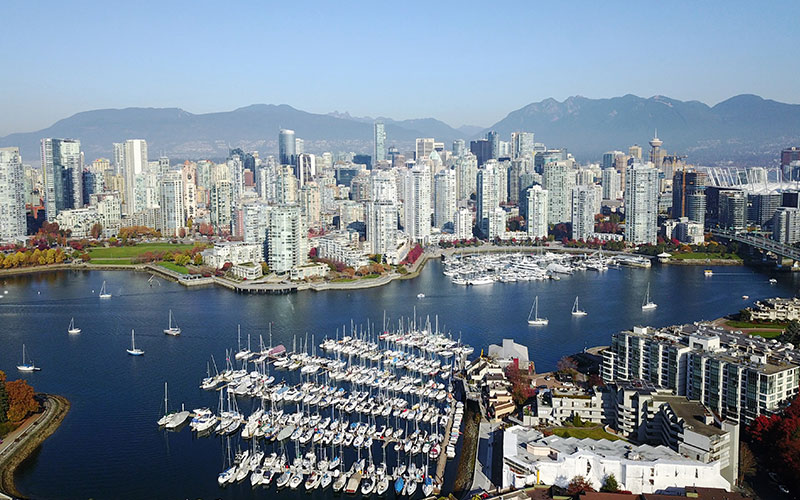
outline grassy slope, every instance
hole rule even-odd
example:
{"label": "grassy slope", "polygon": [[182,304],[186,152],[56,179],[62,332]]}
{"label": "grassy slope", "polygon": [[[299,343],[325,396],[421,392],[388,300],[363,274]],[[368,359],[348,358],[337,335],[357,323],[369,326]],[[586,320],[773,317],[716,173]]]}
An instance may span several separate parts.
{"label": "grassy slope", "polygon": [[580,439],[588,438],[593,439],[605,439],[613,441],[620,438],[607,432],[600,427],[590,428],[562,427],[564,428],[557,428],[553,429],[553,433],[561,437],[574,437]]}

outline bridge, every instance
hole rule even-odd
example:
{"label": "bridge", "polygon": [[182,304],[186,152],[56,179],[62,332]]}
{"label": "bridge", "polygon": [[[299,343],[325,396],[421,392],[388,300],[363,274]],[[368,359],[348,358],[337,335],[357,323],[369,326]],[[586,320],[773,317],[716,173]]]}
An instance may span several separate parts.
{"label": "bridge", "polygon": [[795,261],[800,261],[800,249],[768,238],[751,232],[739,232],[727,230],[712,229],[711,234],[716,237],[741,243],[766,251],[771,252],[781,257],[791,259]]}

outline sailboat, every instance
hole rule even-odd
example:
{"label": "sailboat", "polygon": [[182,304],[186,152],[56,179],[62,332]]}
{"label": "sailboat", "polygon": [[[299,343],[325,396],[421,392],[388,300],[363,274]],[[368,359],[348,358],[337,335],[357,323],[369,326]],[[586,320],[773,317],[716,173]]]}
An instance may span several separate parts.
{"label": "sailboat", "polygon": [[111,294],[107,292],[106,287],[106,281],[103,281],[101,289],[99,294],[99,298],[104,299],[109,299],[113,296]]}
{"label": "sailboat", "polygon": [[571,313],[574,316],[586,316],[588,313],[584,311],[579,308],[578,296],[577,295]]}
{"label": "sailboat", "polygon": [[178,326],[176,321],[173,327],[173,316],[171,308],[169,311],[169,324],[168,328],[163,330],[164,333],[168,335],[177,336],[181,334],[181,330]]}
{"label": "sailboat", "polygon": [[127,349],[127,353],[134,356],[140,356],[144,354],[144,351],[135,347],[135,342],[134,331],[132,328],[131,340],[132,342],[131,349]]}
{"label": "sailboat", "polygon": [[546,318],[538,318],[538,296],[536,296],[529,314],[528,321],[528,325],[539,326],[546,326],[550,321]]}
{"label": "sailboat", "polygon": [[69,325],[68,329],[68,333],[71,334],[76,334],[81,333],[81,329],[76,327],[75,326],[74,318],[73,316]]}
{"label": "sailboat", "polygon": [[650,285],[648,282],[647,291],[642,306],[642,310],[652,310],[657,308],[657,304],[651,301],[650,294]]}
{"label": "sailboat", "polygon": [[168,410],[168,403],[167,382],[165,382],[164,401],[164,415],[157,421],[158,427],[162,427],[166,426],[174,414],[174,412],[170,413]]}
{"label": "sailboat", "polygon": [[22,355],[22,363],[16,366],[18,370],[24,372],[32,372],[41,370],[40,368],[36,367],[34,363],[30,359],[26,364],[26,351],[25,344],[23,344]]}

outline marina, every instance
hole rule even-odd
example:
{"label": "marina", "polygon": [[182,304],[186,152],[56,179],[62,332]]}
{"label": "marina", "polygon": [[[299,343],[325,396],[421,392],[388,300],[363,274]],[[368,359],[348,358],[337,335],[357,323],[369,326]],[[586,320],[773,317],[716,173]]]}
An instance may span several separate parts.
{"label": "marina", "polygon": [[[283,295],[237,295],[216,287],[184,288],[170,281],[150,287],[147,274],[109,271],[44,273],[5,280],[0,315],[2,320],[0,366],[12,378],[25,378],[40,391],[64,396],[73,404],[60,429],[16,471],[16,487],[31,498],[255,498],[275,494],[275,487],[285,475],[281,497],[331,499],[338,479],[323,474],[317,487],[306,494],[305,485],[311,473],[293,490],[287,485],[293,474],[273,474],[268,488],[250,486],[254,474],[220,488],[217,476],[226,469],[229,439],[231,465],[239,451],[251,450],[255,441],[263,454],[262,477],[270,476],[266,461],[274,452],[294,461],[298,442],[302,457],[313,447],[319,460],[343,457],[345,473],[361,458],[368,469],[369,451],[365,447],[322,445],[312,439],[304,445],[291,438],[294,430],[283,427],[273,440],[243,437],[248,418],[262,407],[260,397],[231,395],[231,410],[227,410],[229,385],[223,390],[201,390],[202,379],[216,376],[212,354],[222,374],[227,369],[226,348],[236,370],[240,369],[239,350],[257,352],[248,361],[248,374],[260,368],[253,362],[262,355],[260,337],[269,352],[271,330],[273,351],[263,373],[275,378],[270,387],[286,382],[287,390],[300,390],[305,382],[345,389],[346,395],[371,390],[364,384],[331,380],[327,364],[308,374],[317,363],[303,363],[291,370],[274,366],[282,354],[347,362],[347,353],[322,349],[322,344],[349,336],[430,361],[434,354],[382,339],[384,310],[389,333],[399,333],[399,317],[417,316],[417,328],[410,328],[404,319],[404,332],[427,329],[425,318],[430,317],[434,333],[438,314],[440,332],[452,332],[453,343],[474,346],[473,358],[489,345],[509,336],[528,347],[537,372],[555,369],[559,358],[591,346],[607,344],[611,334],[638,324],[656,326],[714,318],[770,296],[792,296],[800,283],[794,274],[766,274],[749,268],[714,267],[714,277],[705,277],[702,269],[685,266],[622,267],[604,272],[576,272],[561,279],[468,287],[453,284],[442,272],[442,261],[432,260],[417,278],[369,290]],[[225,411],[236,411],[243,417],[236,432],[226,435],[208,431],[215,421],[208,418],[198,431],[191,431],[192,416],[170,431],[156,423],[164,414],[164,382],[168,383],[168,414],[201,409],[218,416],[221,393]],[[444,495],[451,491],[459,463],[463,438],[459,437],[454,459],[446,460],[446,445],[435,462],[421,452],[413,456],[417,469],[428,466],[427,474]],[[386,453],[386,478],[375,483],[371,495],[393,496],[397,481],[388,477],[397,466],[396,441],[382,442],[373,436],[372,459],[376,472]],[[360,414],[361,423],[402,430],[404,438],[416,430],[417,420]],[[321,420],[359,422],[359,414],[299,403],[309,418],[318,412]],[[441,369],[434,377],[387,366],[383,357],[379,370],[393,370],[397,381],[404,376],[449,385]],[[533,300],[538,295],[540,316],[549,318],[548,326],[532,328],[525,323]],[[409,401],[408,409],[427,402],[442,411],[448,402],[404,393],[396,396]],[[30,373],[18,372],[24,342],[27,356],[44,369]],[[640,308],[649,281],[658,309],[645,313]],[[165,336],[170,308],[182,331],[180,336]],[[352,355],[353,374],[358,366],[378,368],[377,362]],[[298,403],[276,403],[273,411],[296,414]],[[136,347],[147,352],[143,357],[128,356],[133,328]],[[588,316],[577,319],[570,313],[576,297]],[[97,293],[105,279],[112,300],[99,300]],[[65,330],[73,316],[82,333],[72,336]],[[425,481],[415,484],[415,498],[424,494]],[[353,336],[349,318],[365,328]],[[419,420],[419,429],[431,435],[431,424]],[[437,356],[443,366],[456,360],[456,354],[448,358]],[[440,418],[438,434],[450,437]],[[387,389],[371,388],[374,399]],[[453,380],[453,396],[458,398],[458,382]],[[265,411],[273,412],[272,402],[266,401]],[[338,491],[343,495],[347,484],[342,481]],[[241,348],[236,334],[241,323]],[[612,307],[615,314],[599,314]]]}
{"label": "marina", "polygon": [[[416,328],[416,320],[400,321],[396,332],[362,330],[351,324],[350,335],[325,339],[318,345],[305,335],[302,349],[288,352],[281,346],[266,346],[260,337],[258,350],[240,348],[231,361],[231,351],[226,351],[226,369],[204,378],[199,388],[220,393],[217,412],[204,408],[167,414],[167,387],[165,383],[164,415],[157,422],[158,426],[172,431],[187,426],[199,436],[225,435],[226,447],[238,450],[233,456],[228,452],[216,482],[222,487],[249,479],[251,486],[269,487],[276,476],[276,488],[307,489],[328,488],[366,495],[385,493],[390,483],[403,486],[396,494],[411,497],[417,492],[427,495],[439,490],[443,478],[434,476],[437,464],[444,460],[455,458],[465,404],[454,397],[452,373],[462,368],[474,349],[438,332],[427,319],[423,328]],[[247,416],[239,409],[248,405],[255,409]],[[241,331],[237,330],[237,343],[241,346]]]}

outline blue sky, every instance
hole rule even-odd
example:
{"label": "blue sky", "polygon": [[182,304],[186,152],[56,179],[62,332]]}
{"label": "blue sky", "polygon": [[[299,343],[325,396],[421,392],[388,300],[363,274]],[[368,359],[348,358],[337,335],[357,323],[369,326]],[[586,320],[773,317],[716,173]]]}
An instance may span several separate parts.
{"label": "blue sky", "polygon": [[685,100],[696,99],[712,105],[739,93],[751,93],[786,102],[800,103],[799,29],[800,1],[747,2],[540,1],[502,2],[388,2],[144,1],[140,2],[5,0],[0,3],[0,51],[3,73],[0,77],[0,134],[41,129],[73,113],[96,108],[149,107],[179,107],[195,113],[229,110],[254,103],[285,103],[310,112],[346,111],[359,116],[387,116],[398,119],[434,116],[456,127],[465,124],[489,126],[521,106],[550,97],[561,100],[569,96],[609,97],[631,93],[647,97],[658,94]]}

